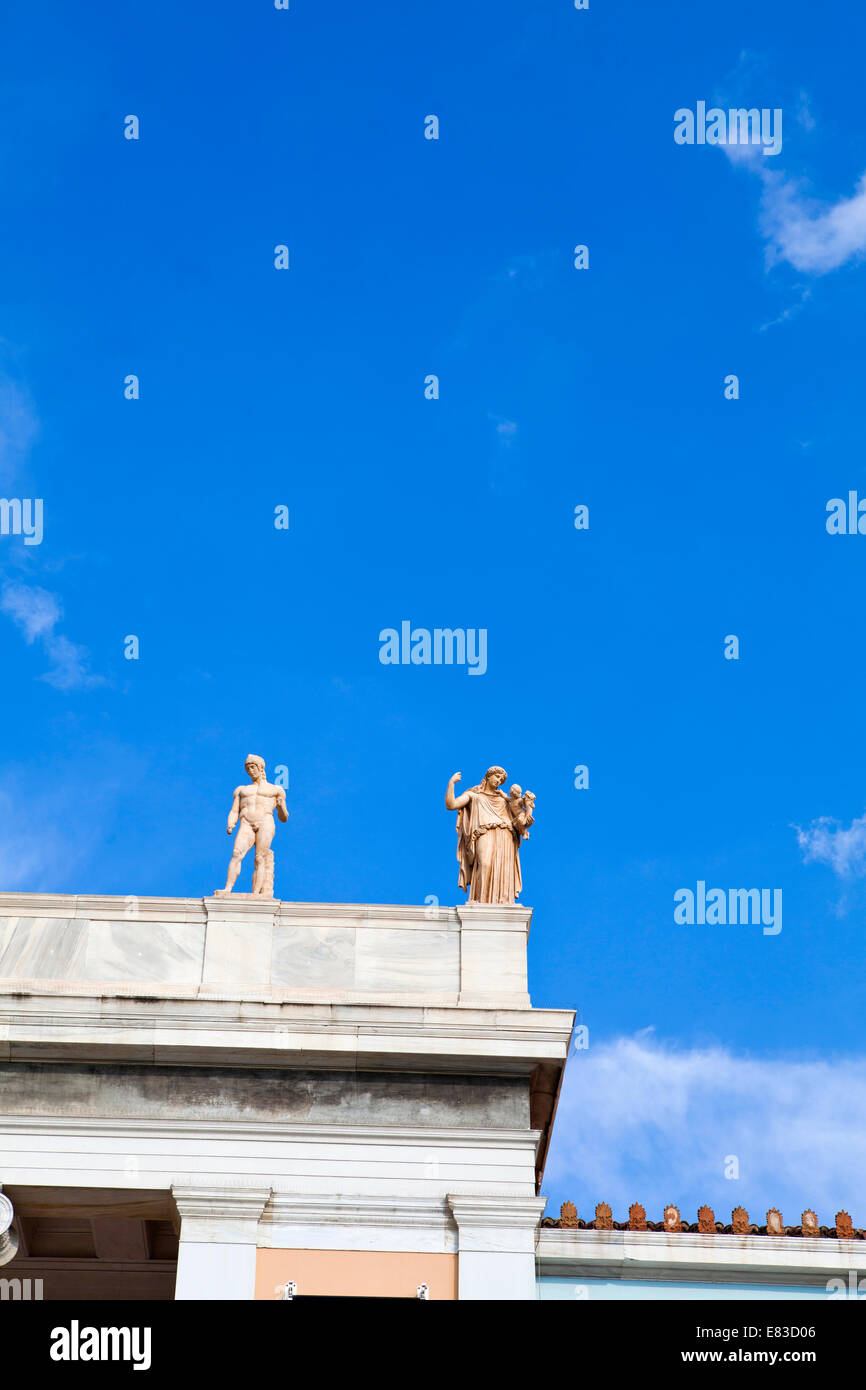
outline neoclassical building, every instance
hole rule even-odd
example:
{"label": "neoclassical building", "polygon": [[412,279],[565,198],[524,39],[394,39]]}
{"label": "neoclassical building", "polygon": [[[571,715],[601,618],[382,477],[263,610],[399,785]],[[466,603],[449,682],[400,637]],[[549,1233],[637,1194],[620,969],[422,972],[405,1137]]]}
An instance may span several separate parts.
{"label": "neoclassical building", "polygon": [[526,946],[531,913],[520,906],[431,907],[289,903],[243,894],[201,900],[1,894],[0,910],[0,1184],[13,1209],[18,1253],[2,1270],[7,1278],[42,1280],[43,1297],[273,1299],[290,1284],[303,1294],[449,1298],[534,1298],[535,1242],[544,1205],[539,1186],[573,1021],[571,1011],[532,1009],[527,989]]}
{"label": "neoclassical building", "polygon": [[262,896],[137,899],[5,893],[0,905],[0,1296],[48,1299],[262,1299],[312,1295],[447,1299],[666,1297],[827,1297],[828,1283],[856,1272],[863,1233],[847,1227],[737,1231],[672,1221],[615,1223],[604,1206],[587,1222],[566,1204],[559,1217],[546,1217],[542,1180],[573,1023],[572,1011],[532,1008],[527,985],[528,908],[481,904],[456,908],[283,902]]}

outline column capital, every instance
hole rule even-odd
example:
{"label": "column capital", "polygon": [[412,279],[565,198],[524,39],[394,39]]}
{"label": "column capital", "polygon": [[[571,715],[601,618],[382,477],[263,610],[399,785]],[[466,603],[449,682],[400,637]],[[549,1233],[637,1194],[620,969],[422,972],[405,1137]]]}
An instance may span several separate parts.
{"label": "column capital", "polygon": [[537,1230],[546,1202],[544,1197],[516,1196],[481,1196],[449,1194],[446,1199],[458,1228],[458,1279],[460,1300],[533,1300],[536,1296],[535,1253]]}
{"label": "column capital", "polygon": [[228,1186],[185,1184],[176,1184],[170,1189],[182,1222],[181,1240],[238,1243],[255,1243],[257,1226],[271,1194],[271,1188],[262,1186]]}
{"label": "column capital", "polygon": [[517,1253],[534,1252],[536,1231],[547,1202],[546,1197],[479,1196],[450,1194],[445,1198],[459,1230],[459,1247],[461,1251],[509,1251]]}

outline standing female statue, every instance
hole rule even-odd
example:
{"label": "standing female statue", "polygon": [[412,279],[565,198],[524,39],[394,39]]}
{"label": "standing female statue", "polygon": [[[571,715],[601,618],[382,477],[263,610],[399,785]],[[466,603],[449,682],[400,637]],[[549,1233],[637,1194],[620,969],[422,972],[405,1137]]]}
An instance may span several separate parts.
{"label": "standing female statue", "polygon": [[500,788],[507,778],[503,767],[493,766],[486,773],[482,783],[455,797],[454,784],[462,779],[462,773],[455,773],[449,780],[445,798],[446,809],[457,811],[459,886],[469,892],[469,903],[507,904],[514,905],[522,885],[519,855],[520,839],[528,837],[528,828],[534,821],[534,795],[529,791],[522,797],[520,788],[514,785],[508,798]]}

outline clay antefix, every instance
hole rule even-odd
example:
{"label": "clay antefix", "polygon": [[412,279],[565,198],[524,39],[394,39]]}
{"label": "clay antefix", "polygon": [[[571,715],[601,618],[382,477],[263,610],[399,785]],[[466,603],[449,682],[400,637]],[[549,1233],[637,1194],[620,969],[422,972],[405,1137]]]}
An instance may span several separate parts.
{"label": "clay antefix", "polygon": [[252,894],[273,897],[274,872],[273,852],[270,847],[275,832],[274,809],[284,823],[289,819],[284,788],[267,783],[264,759],[256,755],[248,755],[245,765],[251,784],[237,787],[234,792],[232,807],[227,822],[227,833],[231,834],[238,824],[238,831],[229,865],[225,889],[215,891],[215,896],[224,896],[230,894],[239,874],[243,858],[251,847],[255,844],[255,855]]}
{"label": "clay antefix", "polygon": [[507,796],[500,788],[508,775],[502,767],[494,766],[489,768],[482,782],[458,796],[454,794],[455,783],[461,780],[462,773],[455,773],[449,780],[445,798],[446,809],[457,811],[459,886],[469,893],[469,903],[514,904],[522,886],[519,852],[520,841],[528,837],[528,829],[534,820],[535,795],[528,791],[524,795],[515,783]]}

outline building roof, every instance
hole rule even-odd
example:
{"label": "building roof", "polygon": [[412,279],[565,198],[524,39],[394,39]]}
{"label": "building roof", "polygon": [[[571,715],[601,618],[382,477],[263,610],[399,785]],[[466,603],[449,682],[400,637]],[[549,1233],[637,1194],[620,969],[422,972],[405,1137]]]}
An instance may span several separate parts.
{"label": "building roof", "polygon": [[559,1218],[544,1217],[541,1226],[548,1229],[640,1231],[656,1231],[670,1234],[683,1233],[778,1236],[842,1239],[866,1239],[866,1229],[854,1228],[850,1215],[844,1211],[836,1212],[833,1226],[820,1225],[815,1212],[808,1208],[801,1214],[799,1224],[786,1226],[778,1209],[769,1209],[762,1225],[752,1223],[746,1210],[741,1207],[734,1208],[729,1224],[716,1220],[713,1210],[708,1206],[699,1207],[697,1221],[693,1223],[683,1220],[677,1207],[673,1205],[666,1207],[661,1221],[647,1221],[645,1209],[638,1202],[629,1207],[629,1219],[625,1222],[613,1220],[612,1211],[607,1202],[596,1205],[594,1218],[590,1220],[580,1218],[573,1203],[566,1202],[561,1205]]}

